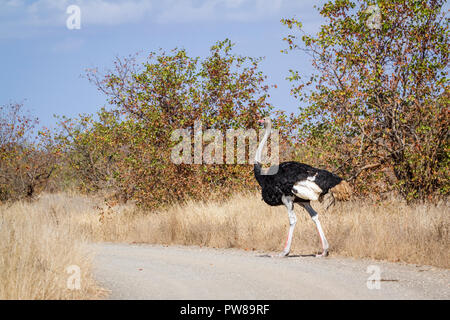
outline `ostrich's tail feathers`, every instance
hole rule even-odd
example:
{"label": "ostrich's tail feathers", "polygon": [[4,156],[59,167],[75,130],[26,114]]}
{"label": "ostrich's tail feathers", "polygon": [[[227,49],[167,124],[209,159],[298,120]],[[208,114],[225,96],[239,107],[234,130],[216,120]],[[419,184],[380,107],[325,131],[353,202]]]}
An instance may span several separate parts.
{"label": "ostrich's tail feathers", "polygon": [[332,192],[332,193],[336,200],[341,201],[348,201],[353,192],[351,187],[347,181],[343,180],[342,180],[339,184],[329,190]]}

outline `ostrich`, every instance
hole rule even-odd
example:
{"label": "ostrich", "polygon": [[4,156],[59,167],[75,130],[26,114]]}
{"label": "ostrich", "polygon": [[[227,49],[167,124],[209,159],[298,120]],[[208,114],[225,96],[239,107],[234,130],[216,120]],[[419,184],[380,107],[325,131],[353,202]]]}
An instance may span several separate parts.
{"label": "ostrich", "polygon": [[314,256],[318,257],[327,256],[329,246],[325,236],[316,211],[310,206],[310,201],[320,200],[324,200],[328,203],[327,208],[336,200],[348,200],[351,194],[351,189],[347,182],[336,175],[325,170],[318,169],[302,163],[292,161],[280,163],[276,173],[270,174],[271,167],[268,174],[262,173],[261,156],[265,144],[270,134],[272,125],[270,118],[267,117],[257,122],[264,124],[265,132],[256,152],[254,167],[254,171],[255,177],[262,189],[262,198],[268,205],[273,206],[283,205],[287,208],[290,226],[287,239],[284,250],[279,256],[282,257],[289,256],[293,233],[297,220],[296,216],[293,209],[295,202],[304,208],[309,214],[315,223],[322,243],[323,253]]}

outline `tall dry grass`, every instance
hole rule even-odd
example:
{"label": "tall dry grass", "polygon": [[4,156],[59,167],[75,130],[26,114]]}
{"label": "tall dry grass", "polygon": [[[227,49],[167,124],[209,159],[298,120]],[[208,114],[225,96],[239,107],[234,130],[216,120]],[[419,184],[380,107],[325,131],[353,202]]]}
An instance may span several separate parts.
{"label": "tall dry grass", "polygon": [[[83,230],[90,233],[94,241],[128,242],[166,244],[196,245],[223,248],[239,248],[251,250],[282,251],[289,224],[285,207],[268,207],[261,199],[259,195],[239,194],[226,201],[220,202],[188,202],[156,212],[143,212],[131,206],[120,206],[110,209],[103,210],[99,213],[80,216],[78,222]],[[449,247],[450,209],[446,202],[436,206],[423,204],[410,206],[403,202],[395,199],[377,204],[372,204],[360,200],[339,203],[326,212],[321,208],[320,203],[312,203],[317,210],[326,235],[330,244],[331,255],[337,255],[432,265],[446,268],[450,267]],[[318,235],[314,224],[306,212],[296,205],[298,221],[295,230],[291,254],[308,254],[317,252],[321,249]]]}
{"label": "tall dry grass", "polygon": [[[45,195],[33,203],[19,202],[12,205],[0,205],[0,299],[87,299],[101,297],[105,294],[96,284],[92,277],[91,255],[86,245],[88,241],[132,242],[137,243],[195,245],[222,248],[240,248],[250,250],[281,251],[287,234],[288,222],[286,210],[282,207],[268,207],[261,199],[259,195],[239,194],[226,201],[196,202],[190,201],[155,212],[145,212],[131,205],[125,205],[108,208],[98,199],[66,194]],[[446,268],[450,268],[449,243],[450,210],[448,204],[409,206],[397,199],[376,204],[360,201],[341,203],[324,213],[319,203],[314,203],[330,244],[331,255],[338,255],[432,265]],[[305,211],[296,205],[298,219],[291,254],[309,254],[320,251],[320,243],[314,224]],[[66,267],[70,265],[78,265],[81,270],[81,290],[68,290]]]}
{"label": "tall dry grass", "polygon": [[[92,204],[89,199],[77,196],[59,195],[46,195],[34,203],[18,202],[11,205],[0,205],[0,299],[90,299],[100,297],[104,292],[98,288],[91,275],[91,255],[86,245],[87,241],[86,234],[78,228],[74,218],[92,212]],[[71,273],[67,273],[66,268],[72,265],[80,266],[81,275],[80,290],[70,290],[67,285]]]}

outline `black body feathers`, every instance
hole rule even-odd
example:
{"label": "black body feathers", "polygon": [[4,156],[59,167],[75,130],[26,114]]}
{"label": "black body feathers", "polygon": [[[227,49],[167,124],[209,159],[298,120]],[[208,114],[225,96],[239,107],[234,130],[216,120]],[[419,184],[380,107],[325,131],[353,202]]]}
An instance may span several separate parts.
{"label": "black body feathers", "polygon": [[[262,189],[262,196],[264,201],[271,206],[277,206],[282,204],[282,196],[293,196],[292,189],[295,183],[305,180],[314,178],[314,182],[322,189],[322,195],[327,193],[332,188],[340,183],[343,179],[326,170],[318,169],[302,163],[291,161],[278,164],[278,170],[275,174],[263,175],[261,164],[257,163],[254,164],[254,171],[255,177]],[[299,198],[295,196],[295,201],[308,201]],[[277,167],[269,169],[273,170]]]}

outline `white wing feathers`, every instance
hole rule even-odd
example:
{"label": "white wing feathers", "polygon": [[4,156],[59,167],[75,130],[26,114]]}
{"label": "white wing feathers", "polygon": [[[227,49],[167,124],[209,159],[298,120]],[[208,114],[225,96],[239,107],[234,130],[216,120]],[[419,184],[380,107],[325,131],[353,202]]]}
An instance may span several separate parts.
{"label": "white wing feathers", "polygon": [[307,180],[300,181],[295,184],[292,191],[296,196],[302,199],[307,200],[314,201],[318,200],[319,197],[323,190],[314,182],[315,178],[315,176],[311,177],[308,177]]}

